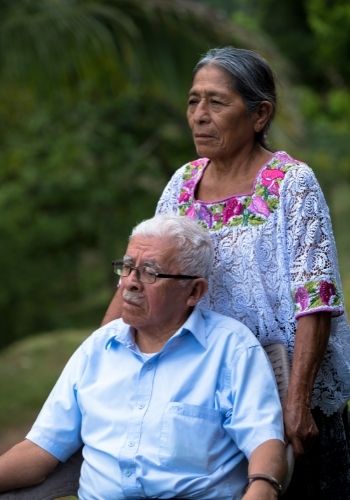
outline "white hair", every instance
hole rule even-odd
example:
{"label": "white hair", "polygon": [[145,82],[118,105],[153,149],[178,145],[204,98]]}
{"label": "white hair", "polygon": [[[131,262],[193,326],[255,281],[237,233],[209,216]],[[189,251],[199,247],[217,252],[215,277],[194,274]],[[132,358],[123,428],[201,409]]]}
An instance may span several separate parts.
{"label": "white hair", "polygon": [[176,260],[180,267],[180,272],[186,274],[195,275],[201,277],[208,278],[212,267],[214,252],[213,247],[209,233],[196,222],[188,217],[175,215],[157,215],[152,218],[143,221],[133,228],[130,239],[135,236],[164,238],[174,242],[177,253]]}

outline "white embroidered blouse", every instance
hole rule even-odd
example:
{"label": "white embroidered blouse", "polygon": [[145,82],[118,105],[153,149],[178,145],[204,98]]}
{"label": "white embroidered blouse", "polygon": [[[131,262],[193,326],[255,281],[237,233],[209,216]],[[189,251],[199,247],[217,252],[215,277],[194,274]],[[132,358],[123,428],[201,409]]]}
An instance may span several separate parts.
{"label": "white embroidered blouse", "polygon": [[215,248],[215,259],[208,292],[202,302],[203,306],[238,319],[250,328],[263,345],[275,342],[284,343],[292,356],[297,318],[320,311],[329,311],[333,314],[329,345],[315,383],[312,402],[312,408],[318,406],[328,415],[339,409],[350,396],[350,330],[344,311],[336,250],[328,208],[319,185],[312,171],[306,164],[294,159],[280,150],[259,171],[252,193],[235,196],[219,201],[206,202],[196,199],[196,187],[209,163],[207,157],[190,162],[177,170],[163,192],[157,207],[157,213],[178,213],[195,219],[210,232]]}

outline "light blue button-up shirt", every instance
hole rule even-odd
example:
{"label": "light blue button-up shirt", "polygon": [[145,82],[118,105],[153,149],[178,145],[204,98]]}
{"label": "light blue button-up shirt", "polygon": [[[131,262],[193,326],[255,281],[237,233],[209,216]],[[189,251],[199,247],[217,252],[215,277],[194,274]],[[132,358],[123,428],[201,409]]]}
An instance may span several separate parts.
{"label": "light blue button-up shirt", "polygon": [[229,500],[241,498],[247,475],[247,460],[254,449],[268,439],[283,439],[282,415],[273,373],[263,350],[251,332],[239,322],[216,313],[196,308],[182,327],[167,342],[159,352],[149,357],[142,354],[135,343],[132,329],[119,318],[93,333],[77,350],[68,362],[27,437],[63,462],[83,444],[83,461],[78,498],[106,500],[156,498],[216,499]]}

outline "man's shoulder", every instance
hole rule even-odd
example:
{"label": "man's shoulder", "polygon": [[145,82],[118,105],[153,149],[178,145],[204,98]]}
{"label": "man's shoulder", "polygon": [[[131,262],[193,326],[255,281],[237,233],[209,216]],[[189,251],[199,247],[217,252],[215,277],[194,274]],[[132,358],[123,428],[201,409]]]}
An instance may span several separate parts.
{"label": "man's shoulder", "polygon": [[94,350],[100,348],[108,348],[109,343],[113,340],[115,336],[119,334],[125,327],[125,323],[119,318],[108,323],[100,327],[89,335],[85,340],[83,344],[86,350]]}
{"label": "man's shoulder", "polygon": [[216,341],[220,339],[226,342],[228,340],[241,347],[250,347],[260,345],[260,343],[248,327],[238,320],[226,315],[207,309],[202,309],[201,307],[200,312],[206,325],[206,332],[208,340]]}

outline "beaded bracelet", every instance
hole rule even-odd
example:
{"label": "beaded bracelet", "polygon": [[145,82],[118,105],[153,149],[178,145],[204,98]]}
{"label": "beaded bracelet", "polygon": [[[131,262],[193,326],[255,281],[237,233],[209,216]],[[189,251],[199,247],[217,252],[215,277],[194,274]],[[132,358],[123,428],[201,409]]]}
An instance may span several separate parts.
{"label": "beaded bracelet", "polygon": [[252,483],[257,480],[263,480],[271,484],[279,496],[281,494],[282,490],[282,485],[277,479],[272,476],[265,474],[260,473],[258,474],[254,474],[248,475],[248,484],[246,490],[247,490]]}

